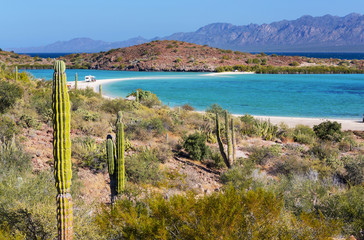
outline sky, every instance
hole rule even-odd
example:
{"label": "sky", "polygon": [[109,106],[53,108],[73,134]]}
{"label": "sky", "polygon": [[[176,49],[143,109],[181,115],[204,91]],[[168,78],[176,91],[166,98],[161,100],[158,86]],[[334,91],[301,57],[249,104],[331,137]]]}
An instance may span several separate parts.
{"label": "sky", "polygon": [[304,15],[321,16],[328,14],[339,16],[344,16],[353,12],[364,14],[364,0],[248,0],[133,0],[129,1],[123,0],[106,0],[102,1],[90,0],[64,0],[60,1],[48,0],[0,0],[0,48],[9,48],[39,46],[50,44],[57,41],[64,41],[79,37],[87,37],[97,40],[101,40],[110,42],[126,40],[133,37],[140,36],[147,38],[167,36],[176,32],[190,32],[210,23],[222,22],[231,23],[235,25],[246,25],[252,23],[260,24],[283,20],[294,20]]}

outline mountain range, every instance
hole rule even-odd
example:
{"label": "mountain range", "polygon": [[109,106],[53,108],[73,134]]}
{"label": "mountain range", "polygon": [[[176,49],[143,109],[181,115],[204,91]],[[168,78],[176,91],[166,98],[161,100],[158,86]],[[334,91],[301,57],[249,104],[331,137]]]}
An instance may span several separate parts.
{"label": "mountain range", "polygon": [[328,15],[318,17],[314,17],[307,15],[291,21],[285,20],[262,25],[254,24],[239,26],[227,23],[215,23],[204,26],[194,32],[182,32],[163,37],[158,37],[151,39],[146,39],[142,37],[133,38],[125,41],[113,42],[107,42],[85,38],[78,38],[67,41],[59,41],[49,45],[44,46],[27,48],[7,49],[20,53],[32,53],[67,52],[71,53],[82,52],[95,52],[106,51],[111,49],[131,46],[148,42],[155,40],[175,40],[221,48],[228,49],[252,52],[256,51],[277,52],[364,52],[364,15],[357,13],[353,13],[343,17]]}

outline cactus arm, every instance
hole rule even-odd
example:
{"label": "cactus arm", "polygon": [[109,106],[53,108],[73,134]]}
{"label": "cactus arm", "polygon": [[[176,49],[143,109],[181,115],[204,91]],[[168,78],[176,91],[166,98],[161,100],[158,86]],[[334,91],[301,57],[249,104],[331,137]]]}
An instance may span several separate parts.
{"label": "cactus arm", "polygon": [[76,72],[75,74],[75,88],[77,91],[78,83],[78,76]]}
{"label": "cactus arm", "polygon": [[224,148],[221,138],[220,133],[220,129],[219,122],[218,113],[216,113],[216,134],[219,147],[220,152],[227,167],[230,168],[230,162],[229,162],[225,152],[224,149]]}
{"label": "cactus arm", "polygon": [[107,155],[108,169],[110,177],[114,174],[114,144],[112,140],[113,139],[109,139],[111,138],[107,139],[106,147]]}
{"label": "cactus arm", "polygon": [[229,118],[228,113],[229,112],[225,111],[225,131],[226,135],[227,149],[227,158],[230,163],[231,161],[232,147],[230,135],[229,126]]}
{"label": "cactus arm", "polygon": [[124,126],[122,122],[122,113],[118,112],[116,127],[116,156],[117,158],[115,166],[116,182],[116,194],[120,194],[124,189],[125,185],[125,164],[124,166],[125,161],[124,159],[125,147]]}
{"label": "cactus arm", "polygon": [[236,159],[236,145],[235,147],[236,143],[235,136],[234,124],[234,120],[235,119],[231,118],[231,132],[232,148],[232,164],[231,164],[232,166],[235,161]]}
{"label": "cactus arm", "polygon": [[70,102],[66,84],[65,63],[62,61],[56,61],[54,66],[52,102],[53,114],[53,146],[55,183],[58,193],[56,198],[57,202],[57,207],[58,239],[69,240],[73,238],[73,222],[72,199],[70,192],[71,182],[72,177],[71,158],[70,122]]}
{"label": "cactus arm", "polygon": [[16,65],[15,70],[15,81],[18,81],[18,68]]}

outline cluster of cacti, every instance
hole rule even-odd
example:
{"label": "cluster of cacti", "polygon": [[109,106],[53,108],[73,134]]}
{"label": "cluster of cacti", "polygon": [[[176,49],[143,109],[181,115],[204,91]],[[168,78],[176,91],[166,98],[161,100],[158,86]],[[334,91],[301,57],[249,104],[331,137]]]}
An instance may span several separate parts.
{"label": "cluster of cacti", "polygon": [[58,239],[67,240],[73,238],[73,221],[72,198],[70,192],[72,175],[71,160],[70,119],[71,118],[70,111],[70,102],[66,84],[65,63],[62,61],[56,61],[54,65],[53,86],[52,104],[53,108],[53,144],[54,166],[55,183],[58,193],[56,198],[57,204],[57,215]]}
{"label": "cluster of cacti", "polygon": [[99,95],[102,96],[102,85],[100,83],[99,88]]}
{"label": "cluster of cacti", "polygon": [[18,81],[18,68],[16,65],[15,70],[15,81]]}
{"label": "cluster of cacti", "polygon": [[278,132],[278,127],[270,123],[270,121],[257,120],[255,123],[255,125],[256,131],[258,136],[263,138],[265,140],[273,140],[276,136]]}
{"label": "cluster of cacti", "polygon": [[107,138],[106,149],[107,153],[108,167],[110,179],[111,199],[113,203],[113,201],[115,196],[119,195],[124,190],[125,184],[125,158],[124,160],[125,148],[124,126],[122,122],[122,113],[118,111],[116,126],[116,142],[115,146],[111,136],[112,135],[108,135]]}
{"label": "cluster of cacti", "polygon": [[230,135],[229,117],[227,111],[225,111],[225,130],[226,136],[225,134],[227,146],[227,154],[225,151],[220,132],[220,126],[218,113],[216,111],[216,134],[220,152],[227,167],[230,168],[233,164],[235,160],[235,135],[234,130],[233,119],[232,118],[231,125],[231,138]]}
{"label": "cluster of cacti", "polygon": [[78,83],[78,77],[76,72],[75,74],[75,88],[77,91]]}

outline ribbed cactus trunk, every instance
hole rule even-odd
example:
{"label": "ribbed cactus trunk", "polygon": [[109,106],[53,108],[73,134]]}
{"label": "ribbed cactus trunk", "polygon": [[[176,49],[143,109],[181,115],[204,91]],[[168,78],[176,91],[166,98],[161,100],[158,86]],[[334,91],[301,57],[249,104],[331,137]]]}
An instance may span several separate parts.
{"label": "ribbed cactus trunk", "polygon": [[106,149],[107,157],[108,169],[110,181],[111,200],[112,203],[116,194],[115,187],[115,148],[113,140],[111,135],[109,135],[107,136]]}
{"label": "ribbed cactus trunk", "polygon": [[230,168],[231,166],[226,154],[224,148],[221,138],[220,131],[220,127],[218,114],[216,111],[216,134],[219,147],[220,152],[227,167]]}
{"label": "ribbed cactus trunk", "polygon": [[233,147],[232,152],[232,158],[231,165],[233,165],[236,159],[236,142],[235,137],[234,124],[234,120],[235,119],[231,118],[231,135],[232,149]]}
{"label": "ribbed cactus trunk", "polygon": [[52,105],[53,109],[53,146],[55,183],[58,193],[56,198],[57,204],[57,215],[58,239],[63,240],[69,240],[73,238],[73,217],[72,198],[70,192],[72,175],[71,160],[70,119],[71,121],[70,109],[70,102],[66,84],[65,63],[62,61],[56,61],[54,65]]}
{"label": "ribbed cactus trunk", "polygon": [[227,146],[227,156],[228,160],[230,163],[231,166],[232,164],[231,165],[232,160],[231,156],[232,154],[232,145],[231,141],[229,128],[230,128],[228,112],[226,110],[225,112],[225,134]]}
{"label": "ribbed cactus trunk", "polygon": [[124,126],[122,120],[122,112],[120,111],[117,116],[116,129],[116,157],[117,157],[114,171],[116,184],[115,192],[116,190],[116,195],[119,195],[124,190],[125,184],[125,167],[124,163],[125,163],[124,159],[125,147],[124,130]]}
{"label": "ribbed cactus trunk", "polygon": [[78,83],[78,76],[76,72],[75,74],[75,88],[77,91]]}
{"label": "ribbed cactus trunk", "polygon": [[102,85],[100,83],[99,88],[99,94],[101,98],[102,95]]}
{"label": "ribbed cactus trunk", "polygon": [[136,90],[136,100],[139,104],[139,90]]}
{"label": "ribbed cactus trunk", "polygon": [[15,70],[15,81],[18,81],[18,68],[16,65]]}

